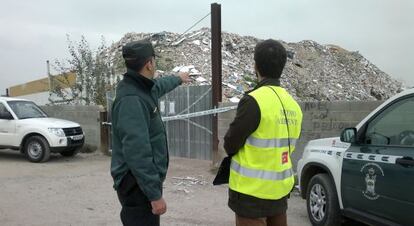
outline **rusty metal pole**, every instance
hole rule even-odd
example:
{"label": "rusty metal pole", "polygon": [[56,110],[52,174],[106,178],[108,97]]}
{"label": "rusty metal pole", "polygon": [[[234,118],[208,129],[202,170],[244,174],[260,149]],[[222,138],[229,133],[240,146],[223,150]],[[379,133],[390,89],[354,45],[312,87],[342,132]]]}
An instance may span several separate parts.
{"label": "rusty metal pole", "polygon": [[[211,6],[211,53],[212,75],[212,102],[214,108],[218,108],[219,102],[223,101],[222,100],[222,66],[221,43],[221,5],[214,3]],[[213,153],[213,158],[218,152],[218,146],[219,142],[218,135],[218,114],[213,115],[212,125]]]}

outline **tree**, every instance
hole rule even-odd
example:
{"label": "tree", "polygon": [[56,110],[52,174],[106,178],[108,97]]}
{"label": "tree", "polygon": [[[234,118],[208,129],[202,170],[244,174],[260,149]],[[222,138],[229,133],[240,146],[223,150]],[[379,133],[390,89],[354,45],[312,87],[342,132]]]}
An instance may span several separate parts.
{"label": "tree", "polygon": [[[71,57],[63,62],[55,59],[54,68],[59,74],[59,76],[51,76],[51,89],[49,97],[49,101],[53,104],[71,104],[94,105],[99,105],[106,106],[106,91],[112,89],[115,83],[118,81],[115,72],[114,65],[107,50],[108,50],[103,37],[100,45],[97,49],[93,51],[83,35],[78,43],[71,41],[70,36],[67,34],[68,50]],[[74,73],[76,77],[75,83],[72,78]]]}

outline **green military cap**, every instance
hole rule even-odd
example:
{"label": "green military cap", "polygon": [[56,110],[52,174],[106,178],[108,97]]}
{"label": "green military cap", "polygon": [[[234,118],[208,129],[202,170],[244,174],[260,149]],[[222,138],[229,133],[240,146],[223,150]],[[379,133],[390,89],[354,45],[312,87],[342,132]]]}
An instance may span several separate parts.
{"label": "green military cap", "polygon": [[140,40],[138,41],[134,41],[127,43],[124,47],[123,45],[122,52],[123,58],[126,60],[131,60],[148,59],[149,57],[156,56],[154,49],[151,43],[147,40]]}

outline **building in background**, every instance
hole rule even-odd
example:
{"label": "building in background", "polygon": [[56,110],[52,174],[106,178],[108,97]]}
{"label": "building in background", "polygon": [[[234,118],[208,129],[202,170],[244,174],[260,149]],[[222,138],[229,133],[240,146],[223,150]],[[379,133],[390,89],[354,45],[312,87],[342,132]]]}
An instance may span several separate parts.
{"label": "building in background", "polygon": [[76,83],[76,73],[66,73],[68,74],[48,77],[41,79],[10,87],[8,89],[6,92],[10,98],[11,97],[26,99],[33,101],[39,105],[46,105],[51,103],[51,101],[59,101],[59,97],[51,91],[58,89],[64,92],[70,93],[72,88]]}

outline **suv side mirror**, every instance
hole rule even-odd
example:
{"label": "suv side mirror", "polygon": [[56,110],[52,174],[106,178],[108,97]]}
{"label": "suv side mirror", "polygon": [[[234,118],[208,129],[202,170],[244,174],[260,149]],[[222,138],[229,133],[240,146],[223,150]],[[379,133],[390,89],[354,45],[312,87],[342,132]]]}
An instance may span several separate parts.
{"label": "suv side mirror", "polygon": [[14,119],[11,113],[7,111],[5,112],[0,112],[0,119],[8,120],[12,120]]}
{"label": "suv side mirror", "polygon": [[346,128],[346,129],[342,131],[340,138],[341,142],[350,143],[354,143],[356,142],[356,138],[357,132],[356,128]]}

